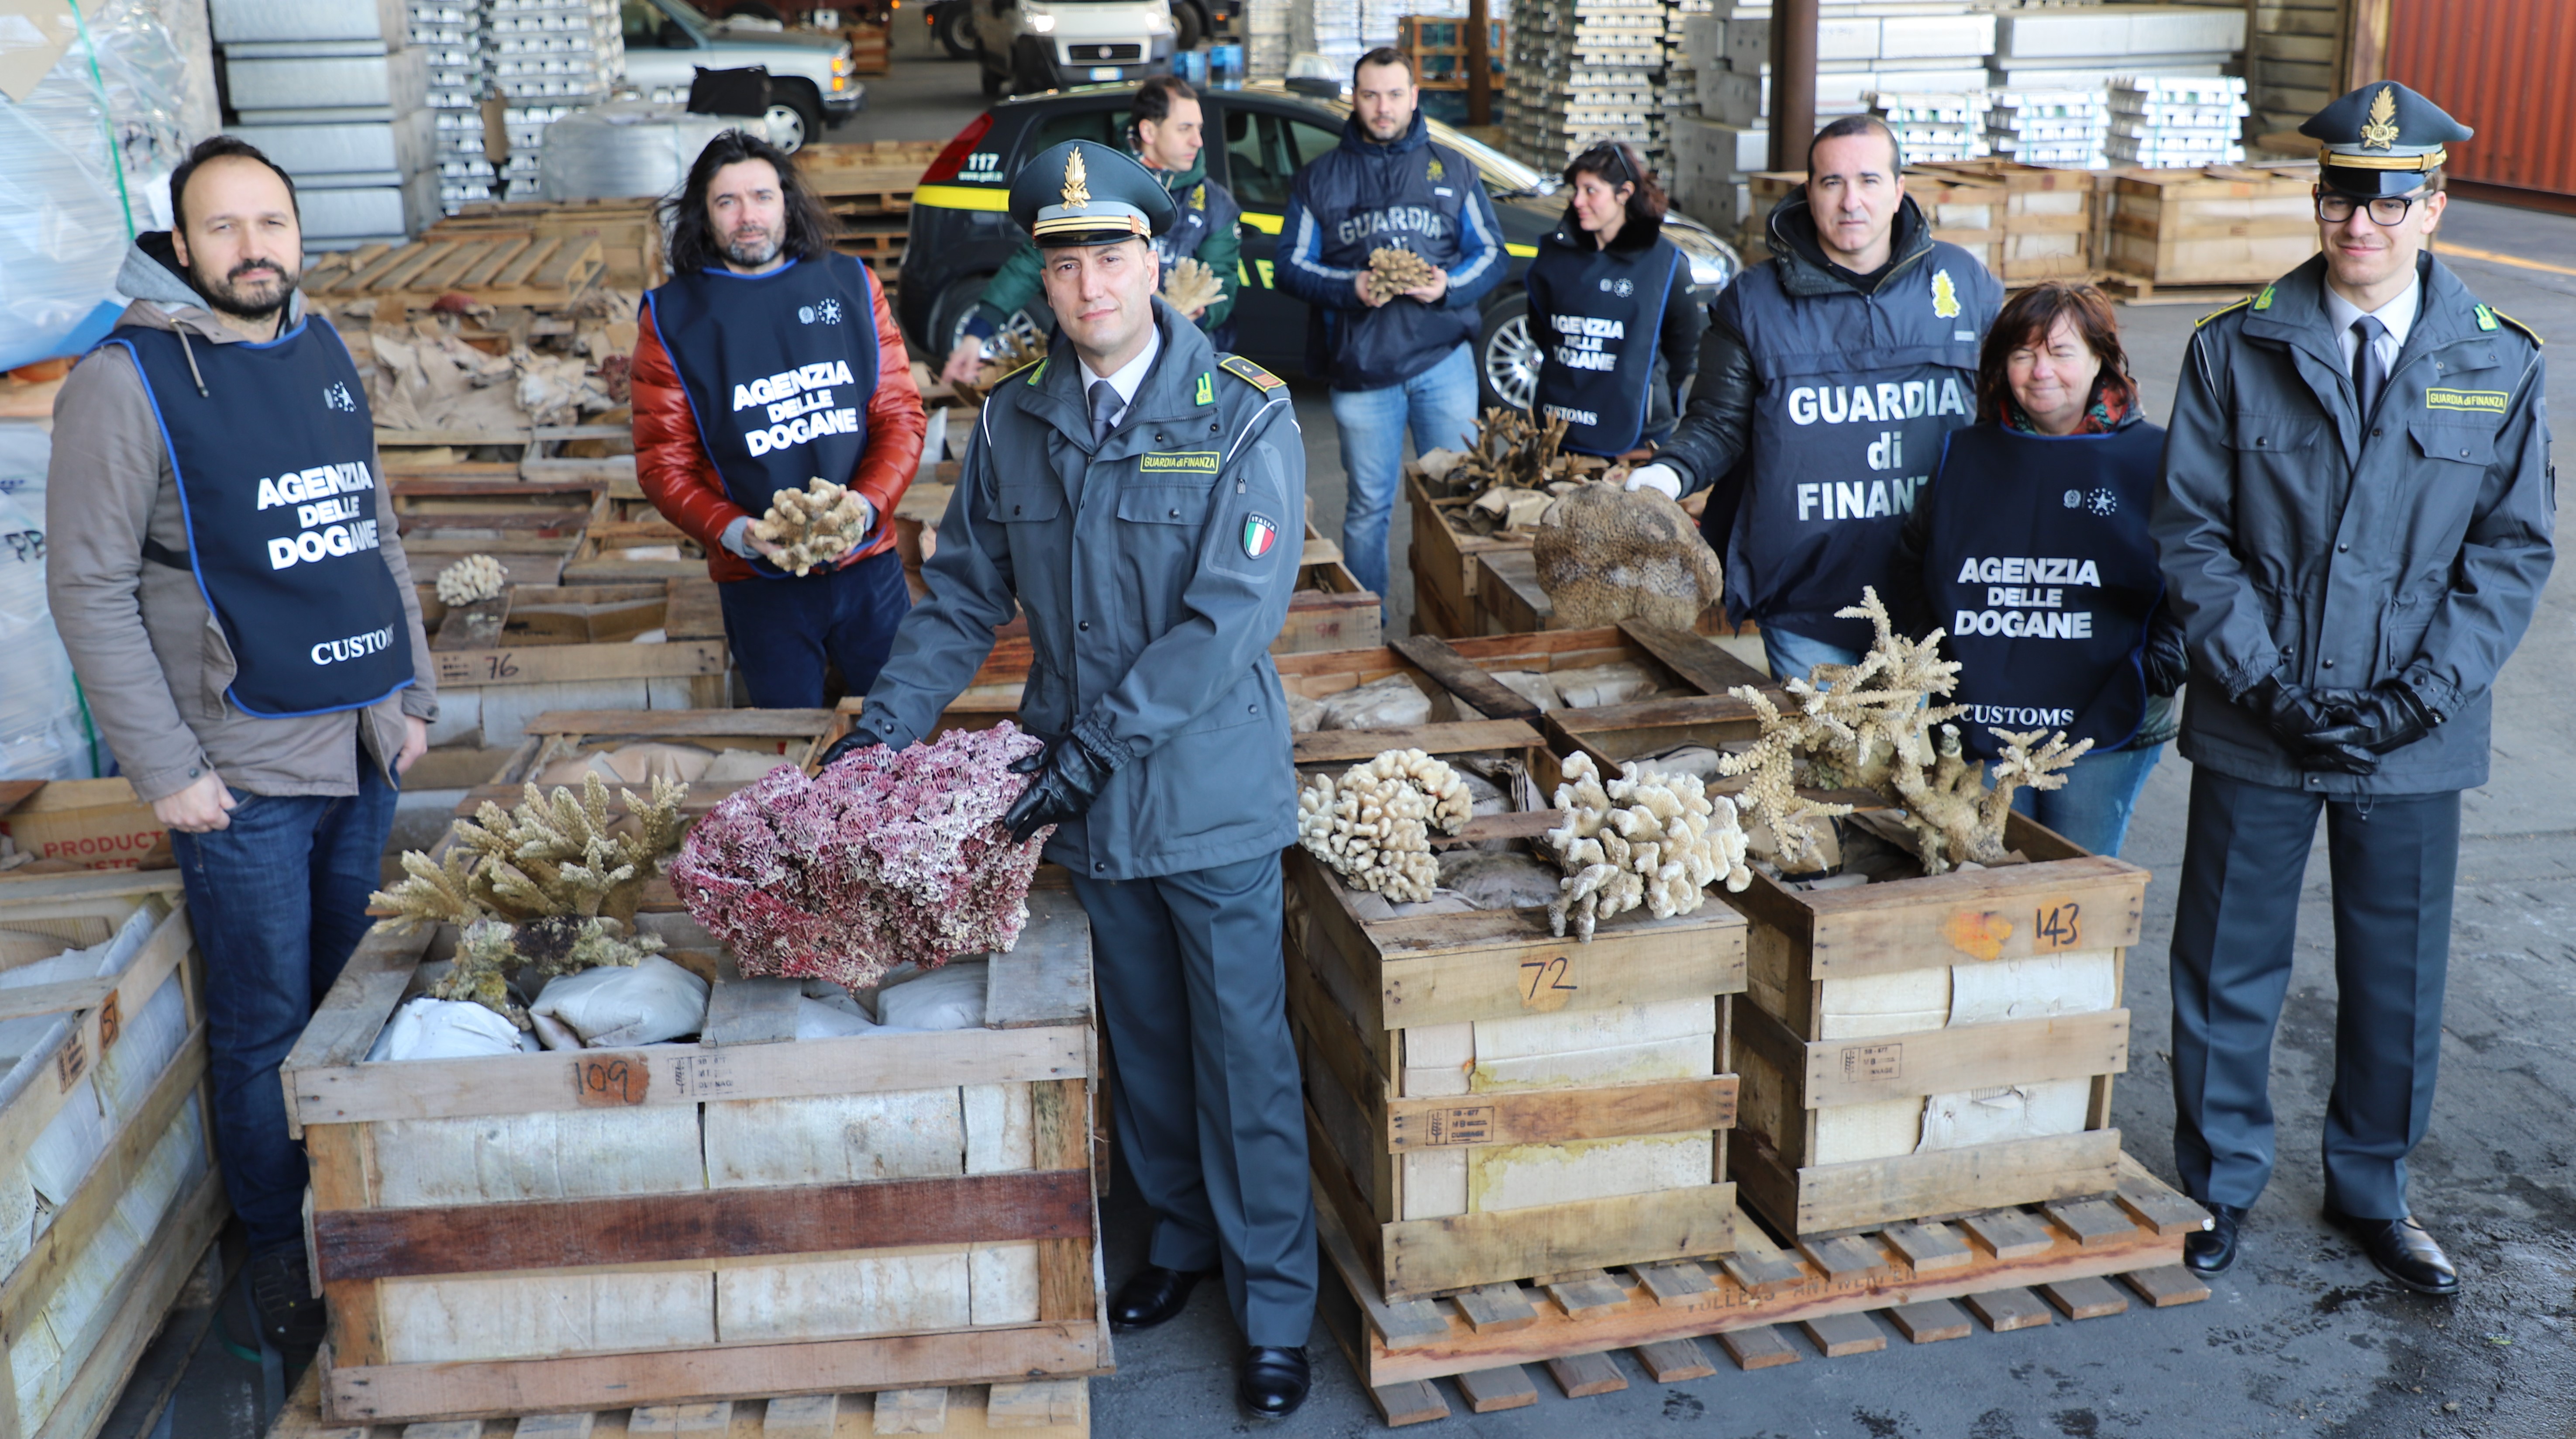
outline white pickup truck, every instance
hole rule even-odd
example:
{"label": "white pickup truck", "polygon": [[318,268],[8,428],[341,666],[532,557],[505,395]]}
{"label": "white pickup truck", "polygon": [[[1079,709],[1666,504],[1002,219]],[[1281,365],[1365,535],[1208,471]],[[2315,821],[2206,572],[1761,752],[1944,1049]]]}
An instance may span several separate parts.
{"label": "white pickup truck", "polygon": [[775,21],[711,18],[687,0],[621,0],[627,80],[653,100],[686,101],[696,70],[765,67],[772,78],[772,103],[766,118],[770,139],[789,153],[821,138],[825,125],[864,109],[865,87],[854,75],[851,48],[839,36],[784,30]]}

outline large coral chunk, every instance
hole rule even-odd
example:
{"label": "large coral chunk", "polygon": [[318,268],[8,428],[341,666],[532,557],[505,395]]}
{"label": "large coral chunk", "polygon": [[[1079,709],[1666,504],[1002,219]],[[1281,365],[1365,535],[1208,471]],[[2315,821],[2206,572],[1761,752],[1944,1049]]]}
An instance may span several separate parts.
{"label": "large coral chunk", "polygon": [[870,527],[869,509],[861,496],[839,484],[815,476],[803,490],[781,490],[774,495],[768,511],[749,526],[751,535],[780,546],[784,552],[776,563],[800,577],[839,560],[865,539]]}
{"label": "large coral chunk", "polygon": [[1369,287],[1382,301],[1392,299],[1408,291],[1435,283],[1440,277],[1440,270],[1417,252],[1397,246],[1387,246],[1372,250],[1367,274]]}
{"label": "large coral chunk", "polygon": [[988,731],[957,731],[898,752],[881,746],[856,751],[815,777],[784,767],[720,802],[690,835],[670,870],[675,889],[697,921],[730,944],[745,975],[825,978],[852,988],[869,986],[899,962],[935,967],[960,954],[1010,950],[1027,921],[1026,897],[1048,829],[1015,846],[999,821],[1029,783],[1007,766],[1042,749],[1042,742],[1006,722]]}
{"label": "large coral chunk", "polygon": [[1539,582],[1552,601],[1555,624],[1568,628],[1602,627],[1632,618],[1687,633],[1722,592],[1722,567],[1693,519],[1660,490],[1625,491],[1613,483],[1585,484],[1554,501],[1543,514],[1532,546]]}
{"label": "large coral chunk", "polygon": [[1398,903],[1428,900],[1439,883],[1440,867],[1429,846],[1429,831],[1436,826],[1444,834],[1458,834],[1471,816],[1474,802],[1467,785],[1447,764],[1419,749],[1389,750],[1339,776],[1315,776],[1299,793],[1299,844],[1358,889],[1377,892]]}
{"label": "large coral chunk", "polygon": [[1543,836],[1565,874],[1558,897],[1548,905],[1553,933],[1562,937],[1571,918],[1581,942],[1592,940],[1598,921],[1641,906],[1659,919],[1693,913],[1706,901],[1705,886],[1722,878],[1732,892],[1749,886],[1746,838],[1731,799],[1706,795],[1704,783],[1694,775],[1656,771],[1633,763],[1623,765],[1619,777],[1604,783],[1589,756],[1579,752],[1567,759],[1554,804],[1567,814],[1564,824]]}
{"label": "large coral chunk", "polygon": [[1222,281],[1210,266],[1194,258],[1182,258],[1174,263],[1166,275],[1162,288],[1164,300],[1186,316],[1224,298]]}

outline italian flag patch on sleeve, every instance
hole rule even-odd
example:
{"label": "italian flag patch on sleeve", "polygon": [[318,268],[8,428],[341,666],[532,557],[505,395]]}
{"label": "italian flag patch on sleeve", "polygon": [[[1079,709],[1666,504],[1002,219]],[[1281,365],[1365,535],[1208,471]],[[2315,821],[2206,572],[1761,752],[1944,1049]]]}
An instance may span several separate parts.
{"label": "italian flag patch on sleeve", "polygon": [[1263,557],[1274,547],[1278,533],[1276,525],[1266,517],[1254,514],[1245,520],[1241,540],[1243,550],[1247,557],[1257,559]]}

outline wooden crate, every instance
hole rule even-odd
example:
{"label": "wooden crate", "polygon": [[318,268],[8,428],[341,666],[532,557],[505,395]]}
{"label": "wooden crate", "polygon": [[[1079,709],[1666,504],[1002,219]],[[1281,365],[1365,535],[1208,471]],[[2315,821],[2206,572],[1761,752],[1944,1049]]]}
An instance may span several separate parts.
{"label": "wooden crate", "polygon": [[1480,536],[1452,523],[1449,515],[1468,501],[1435,499],[1429,494],[1418,468],[1408,461],[1404,470],[1404,490],[1412,511],[1412,541],[1408,554],[1414,580],[1417,631],[1455,640],[1478,634],[1475,597],[1480,577],[1476,558],[1492,550],[1527,550],[1532,542],[1528,535]]}
{"label": "wooden crate", "polygon": [[[1468,43],[1473,33],[1462,18],[1430,16],[1398,16],[1395,48],[1411,58],[1421,88],[1464,91],[1470,80]],[[1488,21],[1487,65],[1496,99],[1500,98],[1507,54],[1505,21],[1497,17]]]}
{"label": "wooden crate", "polygon": [[[1321,1205],[1354,1237],[1371,1284],[1404,1299],[1552,1275],[1569,1284],[1597,1278],[1600,1266],[1726,1252],[1733,1247],[1734,1190],[1722,1177],[1737,1088],[1728,1063],[1728,998],[1743,987],[1744,928],[1735,912],[1712,902],[1693,915],[1658,920],[1636,911],[1602,923],[1589,944],[1552,936],[1545,907],[1372,919],[1360,896],[1303,849],[1286,851],[1289,1001],[1304,1063],[1310,1155]],[[1391,730],[1333,730],[1297,736],[1299,765],[1327,772],[1399,746],[1441,754],[1516,750],[1535,773],[1546,756],[1537,730],[1521,720],[1474,720]],[[1562,817],[1542,810],[1474,819],[1454,843],[1533,836]]]}
{"label": "wooden crate", "polygon": [[465,556],[488,553],[503,564],[515,584],[557,585],[581,544],[597,501],[599,487],[547,479],[520,480],[518,464],[507,462],[450,462],[430,467],[415,462],[398,467],[388,453],[386,475],[405,553],[416,582],[434,582],[438,573]]}
{"label": "wooden crate", "polygon": [[641,197],[578,201],[513,201],[473,203],[430,226],[425,239],[458,239],[517,234],[543,239],[595,239],[600,243],[603,268],[598,282],[634,293],[660,285],[667,278],[662,231],[653,214],[654,198]]}
{"label": "wooden crate", "polygon": [[1990,268],[2009,285],[2053,279],[2079,281],[2091,275],[2094,190],[2093,172],[2083,169],[2032,165],[2003,158],[1927,162],[1908,171],[1908,191],[1917,191],[1927,176],[1949,177],[1999,187],[2003,192],[1993,228],[2001,232]]}
{"label": "wooden crate", "polygon": [[[1587,754],[1602,774],[1614,774],[1628,761],[1654,756],[1682,746],[1720,747],[1730,742],[1758,739],[1761,720],[1751,704],[1724,692],[1689,698],[1644,700],[1624,705],[1554,711],[1544,718],[1550,747],[1560,755]],[[1785,693],[1765,678],[1742,681],[1756,686],[1777,704],[1787,704]],[[1732,790],[1734,782],[1719,782],[1714,788]]]}
{"label": "wooden crate", "polygon": [[[1011,1439],[1087,1439],[1092,1432],[1086,1380],[1042,1381],[725,1401],[691,1405],[657,1405],[545,1415],[506,1416],[489,1429],[475,1422],[463,1439],[511,1431],[528,1439],[622,1439],[626,1436],[687,1435],[703,1439],[851,1439],[866,1434],[1006,1435]],[[318,1370],[307,1368],[304,1381],[266,1433],[265,1439],[422,1439],[426,1429],[438,1439],[455,1439],[437,1426],[335,1424],[321,1415]]]}
{"label": "wooden crate", "polygon": [[[142,927],[140,942],[112,973],[0,989],[0,1019],[33,1021],[44,1030],[0,1082],[0,1155],[11,1156],[0,1194],[6,1229],[0,1241],[0,1431],[14,1439],[87,1439],[102,1427],[144,1350],[228,1213],[213,1157],[202,974],[175,871],[36,877],[0,889],[0,969],[39,961],[45,936],[77,948],[105,943],[130,922]],[[37,1187],[36,1166],[48,1154],[60,1171],[45,1182],[71,1187],[48,1194]],[[91,1157],[77,1173],[61,1157],[67,1143]]]}
{"label": "wooden crate", "polygon": [[1963,1224],[1910,1224],[1830,1241],[1780,1247],[1739,1209],[1734,1252],[1719,1259],[1608,1266],[1602,1280],[1584,1284],[1494,1286],[1469,1294],[1406,1301],[1382,1294],[1332,1208],[1319,1204],[1319,1240],[1332,1272],[1320,1295],[1319,1314],[1390,1426],[1432,1421],[1451,1413],[1444,1378],[1475,1413],[1535,1404],[1539,1393],[1523,1365],[1542,1365],[1569,1399],[1626,1388],[1609,1351],[1631,1349],[1630,1362],[1660,1384],[1707,1377],[1720,1366],[1701,1340],[1713,1336],[1738,1368],[1749,1370],[1796,1362],[1807,1352],[1777,1331],[1798,1324],[1829,1358],[1885,1345],[1869,1314],[1876,1311],[1916,1344],[1966,1338],[1973,1327],[1953,1300],[1965,1299],[1997,1331],[2045,1325],[2059,1312],[2079,1321],[2125,1310],[2127,1301],[2101,1281],[2115,1275],[2145,1304],[2159,1308],[2206,1300],[2210,1289],[2180,1265],[2183,1238],[2209,1224],[2205,1212],[2124,1158],[2115,1200],[2098,1207],[2043,1205],[1992,1211]]}
{"label": "wooden crate", "polygon": [[[525,736],[527,721],[552,709],[694,710],[721,708],[729,702],[730,657],[713,584],[702,576],[640,584],[512,585],[504,625],[496,638],[482,643],[446,643],[448,610],[424,575],[415,584],[437,669],[440,718],[431,725],[432,754],[419,763],[438,762],[439,783],[410,779],[415,789],[477,783],[491,775]],[[658,630],[662,640],[638,642]]]}
{"label": "wooden crate", "polygon": [[[1808,892],[1787,887],[1756,870],[1750,889],[1726,898],[1752,922],[1746,1000],[1736,1007],[1737,1060],[1746,1085],[1730,1170],[1749,1206],[1784,1232],[1807,1237],[2013,1205],[2104,1194],[2114,1190],[2121,1138],[2109,1119],[2112,1078],[2127,1069],[2128,1011],[2119,1005],[2125,948],[2137,942],[2148,870],[2114,858],[2092,856],[2016,812],[2005,839],[2031,863]],[[2080,1130],[1920,1150],[1943,1106],[1966,1107],[1968,1094],[2019,1086],[2025,1100],[2081,1108]]]}
{"label": "wooden crate", "polygon": [[842,32],[852,51],[852,71],[859,75],[881,75],[889,72],[891,44],[888,25],[853,24]]}
{"label": "wooden crate", "polygon": [[2188,170],[2122,170],[2111,181],[2104,263],[2107,269],[2163,285],[2261,285],[2297,267],[2318,250],[2319,234],[2312,204],[2313,164],[2252,167],[2230,165]]}
{"label": "wooden crate", "polygon": [[702,546],[640,498],[627,502],[605,494],[598,498],[586,527],[563,571],[568,583],[622,583],[706,577],[708,560]]}
{"label": "wooden crate", "polygon": [[0,780],[0,836],[8,836],[15,848],[34,857],[31,863],[0,871],[0,883],[75,870],[169,869],[174,863],[169,834],[149,805],[139,800],[129,779],[117,777],[95,780]]}
{"label": "wooden crate", "polygon": [[[1906,188],[1932,226],[1932,238],[1963,247],[1999,276],[2003,273],[2008,195],[2001,184],[1990,177],[1922,166],[1908,166],[1905,175]],[[1758,172],[1747,177],[1752,210],[1739,234],[1739,247],[1748,266],[1768,259],[1769,216],[1779,202],[1806,183],[1804,171]]]}
{"label": "wooden crate", "polygon": [[386,1423],[1070,1377],[1106,1372],[1110,1361],[1093,1192],[1092,1078],[1096,1073],[1088,922],[1067,890],[1039,888],[1015,950],[994,957],[983,1028],[793,1040],[798,981],[745,980],[687,916],[647,910],[638,922],[714,985],[706,1031],[695,1044],[368,1064],[363,1057],[426,963],[450,953],[454,932],[368,935],[284,1066],[289,1122],[313,1159],[310,1237],[332,1324],[320,1364],[323,1414],[336,1424]]}

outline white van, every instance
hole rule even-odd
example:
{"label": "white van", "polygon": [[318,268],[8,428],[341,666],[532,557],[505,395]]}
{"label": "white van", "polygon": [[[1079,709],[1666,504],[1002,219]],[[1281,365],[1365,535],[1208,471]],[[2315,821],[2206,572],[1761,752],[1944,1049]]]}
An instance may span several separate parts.
{"label": "white van", "polygon": [[1169,72],[1180,34],[1170,0],[970,0],[976,7],[974,28],[986,96],[999,96],[1005,87],[1021,95],[1094,83],[1137,83],[1149,76]]}

